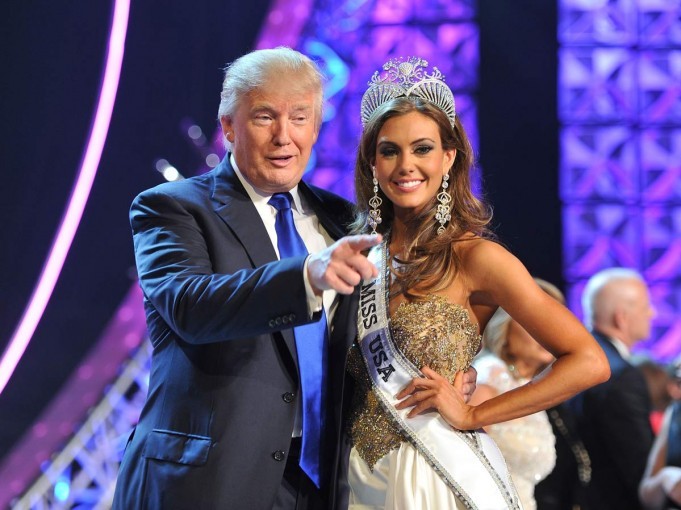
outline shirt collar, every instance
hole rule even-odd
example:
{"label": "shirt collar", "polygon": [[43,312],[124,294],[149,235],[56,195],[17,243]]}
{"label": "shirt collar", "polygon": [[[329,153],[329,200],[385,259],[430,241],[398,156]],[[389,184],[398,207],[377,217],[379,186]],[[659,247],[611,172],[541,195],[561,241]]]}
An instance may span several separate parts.
{"label": "shirt collar", "polygon": [[[266,206],[272,195],[256,188],[244,177],[237,165],[233,154],[230,154],[230,163],[235,172],[236,176],[244,187],[252,202],[258,207]],[[299,192],[299,186],[297,185],[288,191],[291,195],[293,200],[292,208],[303,215],[305,212]]]}
{"label": "shirt collar", "polygon": [[628,360],[631,358],[631,354],[630,350],[626,344],[619,339],[615,337],[609,336],[608,338],[611,343],[622,357],[623,359]]}

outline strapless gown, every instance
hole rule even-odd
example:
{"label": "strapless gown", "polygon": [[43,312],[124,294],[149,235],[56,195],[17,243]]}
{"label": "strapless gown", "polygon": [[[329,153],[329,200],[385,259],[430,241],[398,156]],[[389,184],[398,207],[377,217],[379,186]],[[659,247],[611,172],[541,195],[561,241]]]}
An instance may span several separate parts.
{"label": "strapless gown", "polygon": [[[357,346],[352,347],[349,359],[349,370],[355,380],[356,391],[353,400],[350,429],[353,443],[349,467],[350,510],[423,510],[464,509],[464,505],[433,469],[426,459],[405,437],[373,393],[369,377]],[[430,296],[422,301],[401,304],[391,318],[390,328],[395,344],[416,367],[427,365],[452,382],[457,372],[468,369],[479,348],[481,339],[465,308],[451,303],[441,296]]]}

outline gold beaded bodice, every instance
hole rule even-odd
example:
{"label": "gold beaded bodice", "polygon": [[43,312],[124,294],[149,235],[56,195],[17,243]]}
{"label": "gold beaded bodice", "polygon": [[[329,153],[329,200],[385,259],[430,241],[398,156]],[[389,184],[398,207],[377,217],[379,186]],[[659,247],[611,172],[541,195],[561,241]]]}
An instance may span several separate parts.
{"label": "gold beaded bodice", "polygon": [[[417,367],[428,366],[452,382],[457,372],[468,369],[480,346],[481,338],[466,309],[459,305],[451,303],[442,296],[431,295],[422,300],[400,304],[390,319],[390,330],[396,347]],[[354,344],[349,353],[348,369],[355,382],[355,392],[353,397],[350,430],[353,443],[362,459],[371,467],[386,454],[407,440],[389,414],[384,409],[373,391],[371,381],[358,346]]]}

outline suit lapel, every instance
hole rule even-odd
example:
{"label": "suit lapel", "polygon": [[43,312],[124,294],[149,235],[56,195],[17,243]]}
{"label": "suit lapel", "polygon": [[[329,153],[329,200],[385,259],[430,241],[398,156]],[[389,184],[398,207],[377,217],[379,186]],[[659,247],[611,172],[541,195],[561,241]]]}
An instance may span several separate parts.
{"label": "suit lapel", "polygon": [[328,232],[332,239],[337,240],[346,235],[346,233],[342,225],[339,224],[337,219],[330,216],[325,208],[321,199],[314,190],[303,181],[299,182],[299,192],[303,194],[309,206],[315,213],[324,229]]}
{"label": "suit lapel", "polygon": [[[214,177],[212,200],[216,214],[221,218],[234,233],[243,247],[255,268],[276,260],[278,260],[268,234],[256,209],[249,196],[230,165],[228,156],[226,156],[216,170]],[[293,329],[285,329],[280,332],[296,364],[297,359]]]}
{"label": "suit lapel", "polygon": [[234,233],[242,244],[252,262],[254,267],[258,267],[272,261],[276,261],[277,257],[266,230],[254,205],[228,161],[228,157],[224,157],[215,174],[212,198],[216,212]]}
{"label": "suit lapel", "polygon": [[[268,234],[254,205],[230,164],[228,155],[215,170],[212,197],[215,212],[234,233],[244,248],[254,268],[278,260]],[[331,237],[336,240],[347,234],[338,220],[329,215],[321,198],[310,186],[301,180],[299,190],[304,196],[308,205],[316,214],[321,224]],[[341,356],[344,360],[352,338],[348,341],[344,333],[332,335],[330,349],[330,359],[337,359],[336,356]],[[280,332],[296,364],[297,358],[293,329],[285,329]],[[340,374],[334,375],[335,382],[341,382],[344,371],[344,362]],[[358,299],[354,298],[344,297],[340,299]],[[339,329],[346,331],[345,327]]]}

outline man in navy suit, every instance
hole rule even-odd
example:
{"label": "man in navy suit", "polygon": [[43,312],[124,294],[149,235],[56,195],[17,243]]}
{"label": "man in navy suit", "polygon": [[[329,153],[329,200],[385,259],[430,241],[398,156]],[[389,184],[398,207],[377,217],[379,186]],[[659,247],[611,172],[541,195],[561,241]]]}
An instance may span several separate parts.
{"label": "man in navy suit", "polygon": [[[376,277],[376,269],[361,253],[380,241],[380,236],[344,236],[353,214],[349,202],[301,181],[322,121],[322,78],[313,61],[289,48],[255,51],[235,61],[225,72],[219,116],[229,153],[214,171],[178,182],[165,183],[140,194],[133,202],[130,214],[139,279],[143,292],[153,354],[148,396],[138,424],[129,441],[120,470],[114,501],[114,509],[227,509],[231,510],[324,509],[345,505],[343,469],[339,472],[345,355],[354,338],[357,308],[355,287],[361,280]],[[318,381],[325,396],[319,450],[322,463],[318,479],[313,481],[299,465],[303,417],[298,353],[292,328],[329,318],[324,382]],[[280,256],[277,209],[268,202],[273,195],[288,192],[295,227],[310,255]]]}
{"label": "man in navy suit", "polygon": [[636,510],[640,508],[638,501],[638,485],[642,477],[653,440],[653,434],[649,418],[651,410],[650,397],[643,374],[629,361],[631,348],[639,341],[649,336],[653,309],[650,303],[648,288],[641,275],[631,269],[611,268],[595,274],[588,282],[584,290],[582,301],[585,321],[608,357],[611,369],[610,380],[586,391],[570,400],[569,404],[576,416],[577,428],[591,459],[591,481],[586,492],[587,508],[597,510]]}

